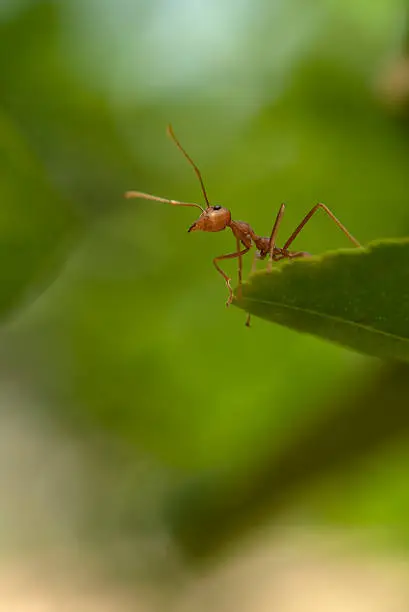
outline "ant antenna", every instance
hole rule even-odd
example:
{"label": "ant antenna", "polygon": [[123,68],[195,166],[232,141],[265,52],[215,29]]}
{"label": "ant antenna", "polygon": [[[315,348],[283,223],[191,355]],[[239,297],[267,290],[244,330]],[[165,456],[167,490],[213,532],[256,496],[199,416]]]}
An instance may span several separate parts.
{"label": "ant antenna", "polygon": [[138,198],[166,203],[176,206],[195,207],[199,208],[203,212],[205,212],[203,208],[199,204],[195,203],[188,203],[164,198],[145,193],[136,191],[127,191],[125,194],[125,198]]}
{"label": "ant antenna", "polygon": [[201,187],[202,191],[207,207],[210,207],[210,205],[204,184],[201,174],[198,168],[191,158],[182,146],[176,137],[173,131],[171,124],[169,124],[167,128],[168,135],[172,138],[176,145],[191,165],[193,168],[200,182]]}

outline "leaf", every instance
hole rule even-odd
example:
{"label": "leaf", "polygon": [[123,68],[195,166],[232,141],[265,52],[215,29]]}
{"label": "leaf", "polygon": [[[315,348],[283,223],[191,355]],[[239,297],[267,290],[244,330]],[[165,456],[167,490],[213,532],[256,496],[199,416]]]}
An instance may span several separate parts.
{"label": "leaf", "polygon": [[242,297],[233,301],[237,306],[254,315],[299,331],[309,333],[373,356],[409,361],[409,239],[375,242],[366,248],[332,252],[322,256],[284,262],[275,266],[272,271],[265,271],[254,274],[243,286]]}

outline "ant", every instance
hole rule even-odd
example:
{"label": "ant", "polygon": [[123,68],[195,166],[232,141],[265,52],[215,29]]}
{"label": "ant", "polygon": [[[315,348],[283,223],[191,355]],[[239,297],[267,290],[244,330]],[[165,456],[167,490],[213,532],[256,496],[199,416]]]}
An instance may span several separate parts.
{"label": "ant", "polygon": [[[272,262],[281,260],[307,257],[311,256],[308,252],[288,250],[290,246],[314,214],[321,209],[327,214],[356,247],[361,247],[360,243],[353,237],[345,227],[335,216],[327,206],[321,203],[316,204],[305,216],[287,240],[282,248],[276,246],[276,239],[278,231],[285,209],[285,203],[281,204],[269,237],[262,237],[257,235],[249,224],[243,221],[236,221],[232,219],[230,210],[222,206],[210,204],[201,174],[198,168],[179,142],[174,133],[171,124],[167,129],[168,134],[193,168],[198,178],[206,205],[206,209],[196,203],[189,203],[164,198],[136,191],[129,191],[125,193],[125,198],[139,198],[166,203],[176,206],[194,207],[199,208],[202,212],[198,219],[189,227],[188,232],[194,231],[217,232],[230,228],[236,240],[236,252],[219,256],[213,259],[213,264],[224,279],[229,293],[226,306],[232,303],[234,295],[231,285],[231,279],[219,266],[217,262],[228,259],[238,258],[238,282],[239,292],[241,292],[242,278],[242,258],[254,244],[256,250],[252,266],[252,273],[256,269],[256,259],[264,260],[268,256],[268,269],[272,269]],[[250,323],[250,315],[245,323],[248,327]]]}

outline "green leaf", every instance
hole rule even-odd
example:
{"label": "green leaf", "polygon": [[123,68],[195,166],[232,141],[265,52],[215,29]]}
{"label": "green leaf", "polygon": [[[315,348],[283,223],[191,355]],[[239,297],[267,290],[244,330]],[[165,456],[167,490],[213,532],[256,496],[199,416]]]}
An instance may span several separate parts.
{"label": "green leaf", "polygon": [[299,331],[310,333],[376,357],[409,360],[409,239],[374,242],[367,248],[332,252],[323,256],[290,261],[274,266],[273,270],[260,272],[252,276],[249,282],[243,285],[242,297],[234,302],[237,306],[254,315]]}

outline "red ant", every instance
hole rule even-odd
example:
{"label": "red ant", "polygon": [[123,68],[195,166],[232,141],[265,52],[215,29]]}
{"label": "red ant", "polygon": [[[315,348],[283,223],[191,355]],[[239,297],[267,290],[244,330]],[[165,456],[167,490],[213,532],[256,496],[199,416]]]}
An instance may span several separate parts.
{"label": "red ant", "polygon": [[[236,252],[215,257],[213,263],[217,270],[223,277],[229,292],[229,296],[225,306],[229,306],[233,300],[234,296],[229,277],[219,266],[217,262],[226,259],[238,258],[238,286],[240,292],[242,283],[242,258],[254,244],[256,251],[252,267],[252,273],[255,269],[256,258],[264,260],[268,256],[268,266],[271,270],[272,261],[305,257],[311,256],[308,252],[288,250],[290,246],[313,215],[320,209],[326,213],[356,247],[361,247],[360,243],[352,236],[326,205],[318,203],[310,210],[287,240],[282,248],[276,246],[276,239],[278,231],[285,209],[285,204],[281,204],[271,232],[270,237],[262,237],[257,235],[248,223],[241,221],[234,221],[231,216],[231,212],[226,208],[219,205],[212,206],[209,201],[200,171],[191,158],[184,149],[176,137],[170,124],[167,129],[169,135],[193,168],[199,180],[206,205],[205,209],[197,203],[189,203],[172,200],[136,191],[126,191],[125,198],[140,198],[162,202],[177,206],[198,207],[202,212],[200,217],[189,227],[188,231],[218,232],[230,227],[236,239]],[[249,317],[245,323],[249,326]]]}

